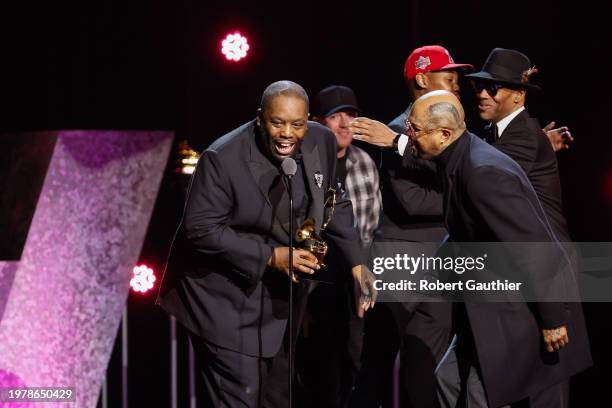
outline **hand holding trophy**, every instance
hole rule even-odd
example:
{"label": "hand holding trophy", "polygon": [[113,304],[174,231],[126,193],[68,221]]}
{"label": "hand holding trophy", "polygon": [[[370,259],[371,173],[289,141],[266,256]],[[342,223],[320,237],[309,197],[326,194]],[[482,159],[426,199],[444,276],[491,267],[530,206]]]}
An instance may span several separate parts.
{"label": "hand holding trophy", "polygon": [[[296,242],[300,243],[316,257],[320,266],[325,268],[324,258],[328,250],[328,244],[316,233],[316,224],[314,218],[308,217],[296,232],[295,238]],[[324,231],[331,220],[335,209],[336,201],[336,193],[335,189],[331,188],[328,191],[330,195],[325,202],[324,208],[329,210],[327,220],[322,224],[320,232]]]}

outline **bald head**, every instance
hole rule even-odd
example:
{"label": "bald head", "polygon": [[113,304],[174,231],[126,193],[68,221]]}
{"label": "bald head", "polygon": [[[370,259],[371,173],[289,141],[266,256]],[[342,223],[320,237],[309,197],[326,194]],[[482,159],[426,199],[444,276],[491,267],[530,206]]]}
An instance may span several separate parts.
{"label": "bald head", "polygon": [[438,90],[430,92],[418,98],[413,104],[412,111],[418,119],[419,123],[430,124],[431,126],[443,127],[454,129],[461,127],[464,123],[465,116],[463,108],[458,98],[453,94],[447,91]]}
{"label": "bald head", "polygon": [[304,101],[308,110],[309,100],[308,95],[302,86],[294,82],[286,80],[282,80],[273,83],[268,86],[263,93],[260,105],[260,110],[265,111],[270,105],[271,100],[278,96],[290,96],[298,98]]}
{"label": "bald head", "polygon": [[446,91],[433,91],[422,96],[415,101],[410,112],[409,121],[414,131],[411,136],[411,140],[418,155],[424,158],[432,158],[439,154],[463,134],[465,127],[465,116],[463,108],[459,100],[453,93]]}

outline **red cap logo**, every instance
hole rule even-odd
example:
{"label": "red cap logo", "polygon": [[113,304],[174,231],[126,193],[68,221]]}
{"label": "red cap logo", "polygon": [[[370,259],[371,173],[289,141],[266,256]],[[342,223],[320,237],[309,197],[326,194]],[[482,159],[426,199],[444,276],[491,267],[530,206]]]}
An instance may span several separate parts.
{"label": "red cap logo", "polygon": [[455,64],[448,51],[443,47],[436,45],[426,46],[414,50],[407,59],[404,66],[404,76],[409,80],[413,79],[417,73],[424,73],[432,71],[453,70],[457,70],[462,68],[473,69],[473,66],[469,64]]}

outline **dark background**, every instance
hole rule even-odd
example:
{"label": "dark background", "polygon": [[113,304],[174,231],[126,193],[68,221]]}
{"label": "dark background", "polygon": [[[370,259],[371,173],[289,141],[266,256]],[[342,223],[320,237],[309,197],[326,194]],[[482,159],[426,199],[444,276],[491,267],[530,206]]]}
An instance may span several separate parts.
{"label": "dark background", "polygon": [[[334,2],[224,1],[102,0],[81,2],[14,2],[0,5],[0,132],[75,128],[98,129],[175,129],[178,139],[186,139],[199,151],[213,140],[254,117],[263,89],[274,80],[289,79],[302,84],[311,95],[328,84],[345,84],[355,89],[365,115],[387,122],[407,107],[408,99],[402,75],[403,62],[414,47],[438,43],[448,48],[457,62],[469,62],[480,68],[492,47],[506,47],[524,51],[541,71],[535,78],[545,92],[528,100],[530,112],[545,124],[552,120],[570,127],[576,140],[571,149],[558,155],[567,217],[575,241],[610,241],[612,194],[610,115],[612,32],[609,19],[612,10],[608,2],[513,1],[407,1],[400,4]],[[169,350],[166,317],[153,307],[154,294],[130,297],[130,402],[136,406],[152,401],[169,400]],[[573,381],[575,406],[603,406],[610,377],[607,371],[612,359],[607,339],[610,304],[585,304],[596,365]],[[175,157],[171,157],[141,257],[160,273],[181,205],[182,183],[172,172]],[[252,52],[238,65],[223,60],[218,47],[223,36],[236,28],[249,37]],[[463,100],[468,112],[468,126],[477,132],[482,125],[475,117],[475,101],[468,86],[463,86]],[[118,353],[114,353],[109,372],[110,400],[118,403]],[[179,385],[185,390],[184,374]]]}

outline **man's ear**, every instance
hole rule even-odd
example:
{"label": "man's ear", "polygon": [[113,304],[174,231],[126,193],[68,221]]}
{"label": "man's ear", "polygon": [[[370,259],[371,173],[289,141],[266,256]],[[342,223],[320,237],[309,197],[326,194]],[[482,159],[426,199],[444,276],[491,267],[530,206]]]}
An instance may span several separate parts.
{"label": "man's ear", "polygon": [[518,103],[525,102],[526,92],[526,90],[522,89],[520,90],[516,90],[515,93],[514,99],[514,103]]}
{"label": "man's ear", "polygon": [[417,73],[414,79],[416,84],[421,88],[424,89],[428,87],[428,80],[427,76],[423,73]]}
{"label": "man's ear", "polygon": [[440,144],[442,145],[449,144],[447,143],[451,140],[453,133],[453,131],[449,129],[445,128],[441,128],[441,133],[442,133],[440,141]]}
{"label": "man's ear", "polygon": [[256,123],[258,127],[261,127],[261,122],[262,110],[263,109],[259,108],[257,109],[256,122]]}

